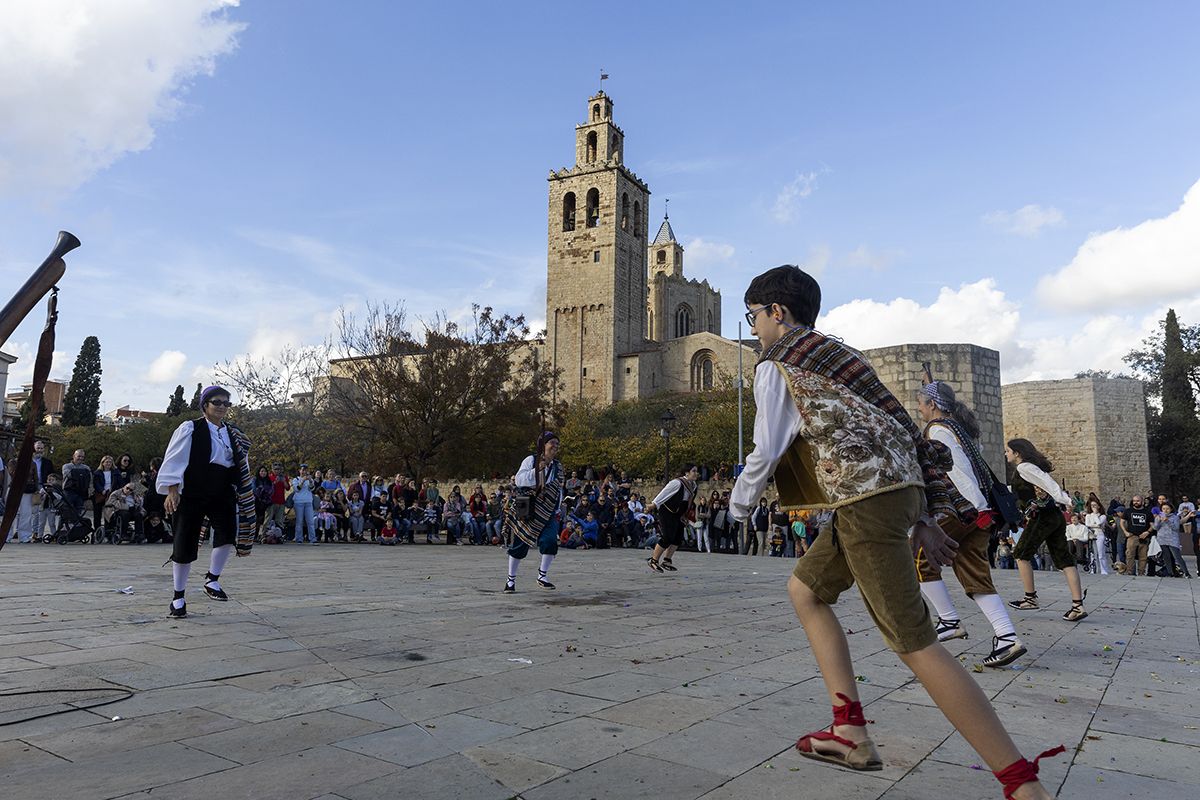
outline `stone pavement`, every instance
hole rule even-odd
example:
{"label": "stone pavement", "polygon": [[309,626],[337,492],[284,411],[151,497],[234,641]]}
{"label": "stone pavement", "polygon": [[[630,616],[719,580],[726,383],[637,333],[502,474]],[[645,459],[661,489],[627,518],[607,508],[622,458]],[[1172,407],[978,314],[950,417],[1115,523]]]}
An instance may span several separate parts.
{"label": "stone pavement", "polygon": [[[500,594],[505,565],[501,549],[343,545],[262,547],[226,568],[232,603],[211,602],[192,589],[187,620],[167,619],[170,576],[163,547],[8,545],[0,556],[0,796],[10,800],[131,798],[283,800],[640,798],[725,800],[791,798],[1000,798],[998,785],[874,631],[855,592],[838,605],[862,681],[860,689],[887,767],[864,775],[801,759],[791,748],[798,734],[829,724],[829,703],[784,590],[788,560],[681,554],[677,575],[652,575],[634,551],[564,552],[553,567],[557,593],[535,588],[536,561],[526,560],[515,596]],[[1200,719],[1194,714],[1200,666],[1195,582],[1114,576],[1088,580],[1090,618],[1075,626],[1059,620],[1068,603],[1064,580],[1049,572],[1038,574],[1045,611],[1013,613],[1031,652],[1012,669],[975,673],[1027,756],[1063,742],[1070,753],[1043,763],[1043,779],[1065,799],[1200,797]],[[990,647],[986,620],[953,586],[972,638],[953,643],[970,668]],[[1004,597],[1019,595],[1015,572],[996,576]]]}

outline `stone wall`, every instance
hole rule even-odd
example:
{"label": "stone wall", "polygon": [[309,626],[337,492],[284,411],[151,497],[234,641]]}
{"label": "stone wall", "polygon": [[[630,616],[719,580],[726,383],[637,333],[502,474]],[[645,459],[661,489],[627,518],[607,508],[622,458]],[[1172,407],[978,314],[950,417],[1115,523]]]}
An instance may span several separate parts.
{"label": "stone wall", "polygon": [[1134,493],[1146,491],[1150,484],[1143,386],[1139,381],[1128,379],[1083,378],[1062,380],[1025,382],[1002,387],[1005,438],[1027,438],[1054,463],[1056,480],[1072,493],[1079,489],[1084,495],[1095,490],[1104,501],[1116,497],[1126,500]]}
{"label": "stone wall", "polygon": [[950,384],[955,390],[957,397],[975,412],[981,427],[980,445],[985,459],[998,475],[1004,475],[1004,454],[1005,409],[1001,400],[999,352],[972,344],[903,344],[863,351],[888,389],[899,399],[918,425],[922,424],[918,413],[916,396],[923,383],[923,362],[930,362],[934,377]]}

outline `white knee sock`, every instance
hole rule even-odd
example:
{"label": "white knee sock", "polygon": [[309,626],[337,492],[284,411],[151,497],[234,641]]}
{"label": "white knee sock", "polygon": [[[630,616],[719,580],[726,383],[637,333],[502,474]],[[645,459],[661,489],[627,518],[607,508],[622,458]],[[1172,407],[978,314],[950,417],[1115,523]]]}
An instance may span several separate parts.
{"label": "white knee sock", "polygon": [[[234,552],[234,545],[224,545],[212,549],[209,573],[214,576],[219,576],[222,572],[225,565]],[[219,585],[215,580],[210,582],[216,589],[220,589]]]}
{"label": "white knee sock", "polygon": [[955,608],[947,587],[945,581],[940,580],[919,583],[921,592],[924,597],[934,609],[939,618],[952,621],[961,619]]}
{"label": "white knee sock", "polygon": [[184,591],[190,573],[191,563],[180,563],[172,562],[174,591]]}
{"label": "white knee sock", "polygon": [[[188,577],[190,573],[191,563],[184,564],[172,562],[173,580],[174,591],[179,594],[185,591]],[[185,601],[181,596],[173,600],[172,605],[176,608],[181,608]]]}
{"label": "white knee sock", "polygon": [[973,598],[987,617],[992,626],[997,637],[1015,633],[1015,629],[1004,603],[997,594],[977,595]]}
{"label": "white knee sock", "polygon": [[554,557],[552,554],[542,554],[539,572],[543,577],[547,574]]}
{"label": "white knee sock", "polygon": [[509,555],[508,562],[509,562],[508,573],[508,577],[509,581],[515,581],[521,560]]}

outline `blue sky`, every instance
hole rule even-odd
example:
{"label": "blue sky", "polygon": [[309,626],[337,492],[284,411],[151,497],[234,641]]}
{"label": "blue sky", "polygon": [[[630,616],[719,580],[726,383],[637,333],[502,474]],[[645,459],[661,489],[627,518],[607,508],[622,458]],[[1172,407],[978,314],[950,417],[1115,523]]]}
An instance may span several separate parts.
{"label": "blue sky", "polygon": [[[104,403],[158,410],[175,384],[208,380],[214,361],[317,341],[330,332],[337,307],[359,308],[365,299],[405,301],[411,315],[462,314],[473,301],[545,319],[546,174],[573,161],[574,130],[604,68],[617,122],[626,133],[625,163],[650,185],[652,232],[668,197],[690,276],[707,278],[725,293],[725,335],[735,336],[741,292],[754,273],[783,262],[803,263],[819,275],[826,297],[823,327],[862,347],[914,341],[971,341],[1001,349],[1005,381],[1068,376],[1086,368],[1113,368],[1170,304],[1189,322],[1200,321],[1200,188],[1200,103],[1198,98],[1200,7],[1193,3],[651,3],[647,4],[298,2],[47,2],[0,20],[0,104],[0,176],[0,272],[14,288],[66,227],[83,239],[63,282],[56,375],[66,377],[84,335],[99,335],[104,353]],[[9,386],[27,378],[40,320],[21,326],[3,349],[19,356]]]}

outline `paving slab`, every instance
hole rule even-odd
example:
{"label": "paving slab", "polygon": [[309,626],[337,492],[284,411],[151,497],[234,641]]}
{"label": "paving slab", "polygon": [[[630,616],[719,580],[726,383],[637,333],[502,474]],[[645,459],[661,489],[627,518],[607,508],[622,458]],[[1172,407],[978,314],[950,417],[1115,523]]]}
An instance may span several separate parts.
{"label": "paving slab", "polygon": [[[499,592],[506,561],[500,548],[263,547],[228,570],[229,603],[211,603],[192,592],[188,620],[163,617],[171,588],[162,548],[6,547],[0,564],[0,774],[4,798],[243,798],[293,800],[632,797],[726,800],[790,798],[1000,798],[995,780],[875,631],[856,591],[849,591],[834,608],[847,634],[872,734],[886,762],[883,771],[861,775],[801,758],[791,746],[800,734],[829,725],[829,696],[783,589],[792,565],[785,559],[680,554],[676,576],[650,575],[638,551],[565,552],[553,565],[557,592],[541,591],[524,575],[514,596]],[[1196,582],[1087,576],[1090,617],[1076,626],[1059,619],[1069,602],[1063,581],[1039,575],[1045,610],[1013,615],[1030,653],[1008,669],[971,672],[1026,755],[1063,742],[1071,752],[1042,764],[1046,786],[1066,798],[1152,797],[1165,800],[1200,796],[1200,725],[1192,712],[1200,668]],[[983,614],[950,582],[970,638],[948,644],[970,671],[990,648],[990,631]],[[1003,597],[1020,595],[1016,572],[999,570],[994,577]],[[295,574],[321,574],[323,582],[297,585]],[[129,698],[87,711],[84,706],[129,693]],[[112,590],[133,584],[133,596]]]}

